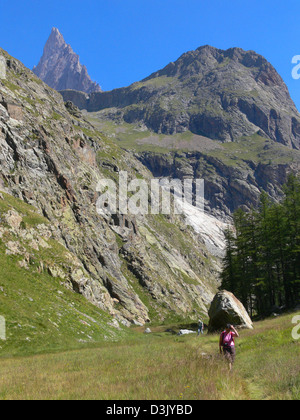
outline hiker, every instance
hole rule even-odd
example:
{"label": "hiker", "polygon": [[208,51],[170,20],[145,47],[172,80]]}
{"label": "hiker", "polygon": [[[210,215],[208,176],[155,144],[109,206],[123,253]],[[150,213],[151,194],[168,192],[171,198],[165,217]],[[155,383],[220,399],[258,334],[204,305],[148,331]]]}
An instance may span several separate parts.
{"label": "hiker", "polygon": [[200,319],[199,318],[198,327],[198,337],[200,334],[204,334],[204,324],[202,320]]}
{"label": "hiker", "polygon": [[234,337],[238,338],[239,336],[238,332],[236,330],[233,325],[229,324],[228,323],[225,329],[221,334],[220,337],[219,345],[220,353],[224,355],[229,364],[229,368],[231,372],[232,368],[232,367],[234,363],[236,355]]}

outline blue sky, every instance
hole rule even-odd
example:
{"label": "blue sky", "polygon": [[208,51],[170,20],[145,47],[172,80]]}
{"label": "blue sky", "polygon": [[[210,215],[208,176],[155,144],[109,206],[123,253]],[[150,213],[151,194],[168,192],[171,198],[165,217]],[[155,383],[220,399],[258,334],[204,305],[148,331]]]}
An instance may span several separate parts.
{"label": "blue sky", "polygon": [[45,43],[53,26],[57,27],[88,69],[92,79],[96,81],[106,90],[128,85],[145,77],[175,60],[183,53],[207,44],[223,49],[237,46],[247,50],[251,49],[265,56],[275,67],[285,81],[299,110],[300,108],[300,80],[294,80],[291,74],[293,56],[300,55],[299,31],[300,27],[300,0],[245,0],[241,1],[231,0],[93,0],[59,0],[28,0],[0,0],[0,46],[30,68],[38,63]]}

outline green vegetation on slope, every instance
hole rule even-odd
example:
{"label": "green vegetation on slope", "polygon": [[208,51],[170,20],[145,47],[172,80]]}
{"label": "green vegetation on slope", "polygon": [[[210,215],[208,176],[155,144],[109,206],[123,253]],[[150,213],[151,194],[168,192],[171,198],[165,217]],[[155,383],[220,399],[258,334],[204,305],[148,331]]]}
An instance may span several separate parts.
{"label": "green vegetation on slope", "polygon": [[292,150],[283,145],[255,134],[251,136],[244,136],[238,140],[240,141],[224,143],[221,148],[215,149],[207,153],[210,155],[217,158],[229,166],[235,166],[245,164],[245,162],[253,162],[256,164],[262,163],[271,165],[291,163],[298,160],[300,156],[299,152],[296,150]]}
{"label": "green vegetation on slope", "polygon": [[[0,356],[21,355],[80,347],[107,340],[115,340],[127,334],[122,326],[118,329],[112,326],[112,318],[103,311],[91,304],[82,296],[75,293],[65,277],[69,268],[73,266],[72,256],[61,244],[51,237],[43,237],[42,232],[47,231],[48,221],[38,214],[34,208],[7,194],[1,192],[0,205],[0,314],[6,321],[7,340],[0,343]],[[18,229],[12,227],[14,223],[21,223]],[[8,220],[9,214],[16,219]]]}
{"label": "green vegetation on slope", "polygon": [[138,123],[128,123],[121,121],[114,122],[105,117],[105,110],[97,113],[89,113],[88,118],[91,122],[108,136],[112,138],[117,144],[125,149],[139,153],[146,152],[164,153],[165,154],[179,150],[185,152],[195,152],[199,151],[205,155],[216,158],[227,166],[232,167],[240,166],[242,167],[247,166],[249,162],[273,165],[284,164],[298,162],[300,158],[300,152],[296,150],[292,150],[281,144],[256,134],[249,136],[244,136],[233,142],[221,142],[217,140],[212,140],[202,136],[193,134],[191,131],[169,135],[155,133]]}

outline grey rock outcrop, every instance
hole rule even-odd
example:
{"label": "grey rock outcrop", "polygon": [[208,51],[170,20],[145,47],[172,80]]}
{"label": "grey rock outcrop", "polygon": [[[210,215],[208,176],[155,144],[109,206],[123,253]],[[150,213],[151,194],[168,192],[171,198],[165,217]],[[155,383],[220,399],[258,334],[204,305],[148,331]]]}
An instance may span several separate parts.
{"label": "grey rock outcrop", "polygon": [[4,57],[0,56],[0,79],[5,79],[6,77],[6,59],[5,61]]}
{"label": "grey rock outcrop", "polygon": [[210,318],[208,327],[209,331],[214,331],[223,329],[228,324],[232,324],[241,328],[253,329],[252,321],[242,303],[231,293],[225,290],[222,290],[216,294],[212,302],[208,313]]}
{"label": "grey rock outcrop", "polygon": [[57,28],[53,28],[51,32],[50,36],[45,45],[43,55],[38,65],[33,68],[33,72],[52,88],[57,90],[70,89],[74,89],[80,91],[89,93],[94,92],[101,92],[100,86],[96,83],[92,81],[85,66],[80,63],[79,57],[65,41],[62,35]]}
{"label": "grey rock outcrop", "polygon": [[246,210],[250,210],[252,206],[257,206],[259,203],[261,191],[265,191],[276,202],[282,195],[282,187],[287,181],[289,173],[293,171],[296,173],[300,171],[300,155],[298,151],[287,151],[294,154],[294,160],[292,163],[287,156],[286,163],[283,158],[281,163],[271,164],[267,161],[263,162],[252,160],[248,157],[239,164],[233,165],[228,165],[220,152],[218,158],[211,156],[204,151],[202,152],[171,151],[168,153],[157,153],[150,151],[139,153],[139,158],[144,165],[150,170],[155,177],[170,177],[173,179],[196,178],[205,180],[205,208],[209,214],[212,214],[222,219],[228,218],[237,209],[242,206]]}

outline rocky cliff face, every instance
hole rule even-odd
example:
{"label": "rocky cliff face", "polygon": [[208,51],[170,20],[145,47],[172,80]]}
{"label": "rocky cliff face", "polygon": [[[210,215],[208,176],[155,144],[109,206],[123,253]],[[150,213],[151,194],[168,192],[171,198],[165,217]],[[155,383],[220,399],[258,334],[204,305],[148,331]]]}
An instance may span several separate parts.
{"label": "rocky cliff face", "polygon": [[79,56],[75,54],[70,45],[67,45],[62,35],[57,28],[53,28],[49,38],[45,45],[43,55],[38,65],[34,67],[33,72],[52,88],[57,90],[72,89],[88,93],[95,92],[101,92],[101,88],[97,83],[93,82],[88,74],[86,67],[81,64],[79,60]]}
{"label": "rocky cliff face", "polygon": [[[150,215],[146,217],[116,214],[112,217],[98,215],[96,209],[97,185],[100,180],[109,178],[117,182],[120,170],[127,171],[129,179],[141,178],[150,181],[152,174],[133,154],[125,151],[114,142],[96,130],[71,103],[65,104],[60,94],[50,88],[19,62],[0,49],[0,188],[5,194],[2,199],[12,196],[34,207],[36,213],[42,217],[42,224],[47,226],[46,237],[38,233],[43,229],[35,216],[36,235],[47,242],[52,240],[59,243],[68,259],[52,258],[45,256],[43,264],[38,266],[37,270],[46,270],[68,287],[81,294],[96,306],[112,315],[117,322],[143,324],[149,320],[162,320],[174,316],[195,317],[206,313],[218,285],[219,260],[216,252],[212,252],[207,248],[208,237],[188,227],[179,216]],[[21,250],[19,257],[24,263],[24,270],[35,245],[35,236],[27,238],[22,222],[14,232],[14,244],[10,251]],[[26,221],[26,215],[21,207],[16,216],[19,221]],[[9,217],[8,208],[0,218]],[[22,255],[22,248],[26,248],[26,254]],[[6,242],[2,243],[0,237],[1,246],[8,246]]]}
{"label": "rocky cliff face", "polygon": [[62,93],[79,106],[91,112],[108,109],[110,117],[130,123],[142,122],[151,130],[157,133],[168,135],[187,131],[224,142],[233,142],[244,136],[250,136],[258,133],[262,136],[295,149],[300,148],[300,116],[281,77],[267,60],[253,51],[244,51],[238,48],[234,48],[224,51],[209,46],[205,46],[184,54],[175,62],[145,79],[128,87],[107,92],[93,94],[79,101],[79,97],[70,93]]}
{"label": "rocky cliff face", "polygon": [[279,200],[282,195],[282,187],[287,181],[290,172],[299,173],[300,169],[300,157],[298,153],[293,162],[290,155],[286,155],[281,161],[257,160],[249,157],[244,160],[237,159],[230,163],[223,158],[220,152],[216,156],[203,152],[171,151],[167,153],[159,153],[151,151],[144,151],[139,153],[139,160],[157,177],[171,177],[175,179],[183,179],[187,178],[204,179],[205,183],[205,209],[208,213],[220,219],[226,220],[230,223],[231,216],[236,209],[242,208],[246,211],[259,205],[261,192],[265,191],[275,201]]}

